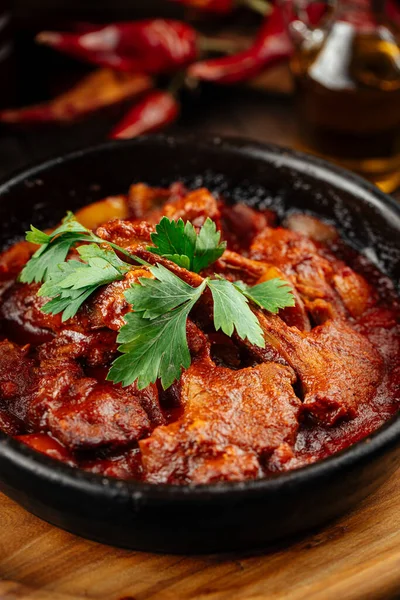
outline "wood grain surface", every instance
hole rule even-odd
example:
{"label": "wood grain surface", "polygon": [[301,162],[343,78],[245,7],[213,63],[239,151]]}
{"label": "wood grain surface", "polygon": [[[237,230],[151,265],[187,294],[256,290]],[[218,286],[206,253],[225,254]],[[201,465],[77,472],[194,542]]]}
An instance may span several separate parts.
{"label": "wood grain surface", "polygon": [[0,495],[1,535],[0,542],[0,600],[79,600],[84,599],[109,600],[329,600],[376,600],[400,598],[400,470],[377,492],[362,503],[357,510],[309,536],[275,550],[271,549],[255,554],[218,555],[194,557],[142,553],[113,548],[85,540],[51,526],[28,513],[4,496]]}

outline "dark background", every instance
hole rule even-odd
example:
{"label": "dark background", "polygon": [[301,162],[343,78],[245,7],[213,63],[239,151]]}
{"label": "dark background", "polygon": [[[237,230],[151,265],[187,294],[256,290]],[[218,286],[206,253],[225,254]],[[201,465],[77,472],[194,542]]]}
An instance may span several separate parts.
{"label": "dark background", "polygon": [[56,20],[66,18],[74,18],[78,15],[81,18],[112,19],[137,17],[162,16],[180,17],[184,14],[182,7],[166,0],[43,0],[14,0],[13,5],[15,13],[18,18],[23,18],[27,20]]}
{"label": "dark background", "polygon": [[[14,24],[16,88],[15,103],[28,104],[45,100],[68,88],[81,76],[87,72],[87,67],[60,55],[50,49],[38,46],[33,41],[34,34],[41,29],[67,27],[70,20],[108,21],[156,16],[164,16],[193,19],[194,14],[183,10],[181,6],[165,0],[14,0],[13,5]],[[193,93],[185,93],[182,98],[182,114],[178,122],[168,129],[168,133],[193,133],[202,136],[215,134],[248,137],[267,142],[272,142],[291,147],[298,147],[296,122],[290,92],[290,80],[287,67],[280,67],[266,75],[264,89],[253,89],[249,87],[225,88],[205,84]],[[127,108],[121,107],[91,117],[74,125],[26,130],[17,130],[0,126],[0,180],[28,164],[84,146],[105,141],[110,130]],[[239,12],[232,18],[195,20],[196,27],[205,30],[218,31],[222,28],[238,28],[252,36],[258,23],[247,14]],[[0,79],[3,89],[10,84]]]}

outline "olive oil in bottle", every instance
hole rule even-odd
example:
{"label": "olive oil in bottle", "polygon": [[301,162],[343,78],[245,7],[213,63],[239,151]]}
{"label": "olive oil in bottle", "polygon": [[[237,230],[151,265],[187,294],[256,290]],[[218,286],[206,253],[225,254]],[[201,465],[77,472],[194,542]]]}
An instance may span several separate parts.
{"label": "olive oil in bottle", "polygon": [[383,6],[370,0],[340,0],[325,25],[325,29],[313,29],[298,43],[291,64],[296,84],[300,132],[303,147],[357,172],[366,177],[386,191],[391,191],[400,185],[400,56],[399,33],[393,21],[386,19]]}

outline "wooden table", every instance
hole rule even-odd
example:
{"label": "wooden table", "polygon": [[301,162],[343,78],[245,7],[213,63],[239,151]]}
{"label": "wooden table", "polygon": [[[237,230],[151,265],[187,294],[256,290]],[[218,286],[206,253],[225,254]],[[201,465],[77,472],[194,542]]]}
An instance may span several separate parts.
{"label": "wooden table", "polygon": [[[0,599],[75,600],[83,598],[111,600],[244,600],[278,599],[299,600],[376,600],[400,598],[400,471],[373,497],[366,500],[358,510],[314,534],[283,548],[247,555],[189,557],[158,555],[114,549],[84,540],[50,526],[29,514],[5,497],[0,495]],[[290,146],[295,144],[296,131],[290,98],[285,95],[267,95],[247,90],[235,92],[210,90],[190,102],[185,109],[178,132],[212,133],[245,136]],[[105,116],[69,129],[53,130],[37,133],[0,134],[0,177],[31,162],[84,145],[104,140],[112,122]],[[283,92],[287,87],[285,73],[275,75]]]}
{"label": "wooden table", "polygon": [[374,495],[364,502],[358,510],[314,534],[278,550],[246,555],[219,555],[199,557],[189,557],[143,553],[111,548],[87,541],[55,528],[29,514],[5,497],[0,498],[1,531],[0,544],[0,599],[5,600],[29,599],[42,600],[80,600],[86,598],[100,600],[351,600],[384,600],[400,598],[400,471]]}

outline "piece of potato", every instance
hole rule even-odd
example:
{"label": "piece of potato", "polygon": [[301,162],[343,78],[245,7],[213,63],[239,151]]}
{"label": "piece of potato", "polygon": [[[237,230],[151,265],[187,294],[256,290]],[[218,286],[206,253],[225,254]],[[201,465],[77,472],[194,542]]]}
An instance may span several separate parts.
{"label": "piece of potato", "polygon": [[128,217],[128,205],[126,196],[122,195],[117,196],[111,196],[99,201],[90,204],[75,212],[75,215],[77,219],[81,224],[90,229],[95,229],[100,225],[114,218],[125,219]]}

